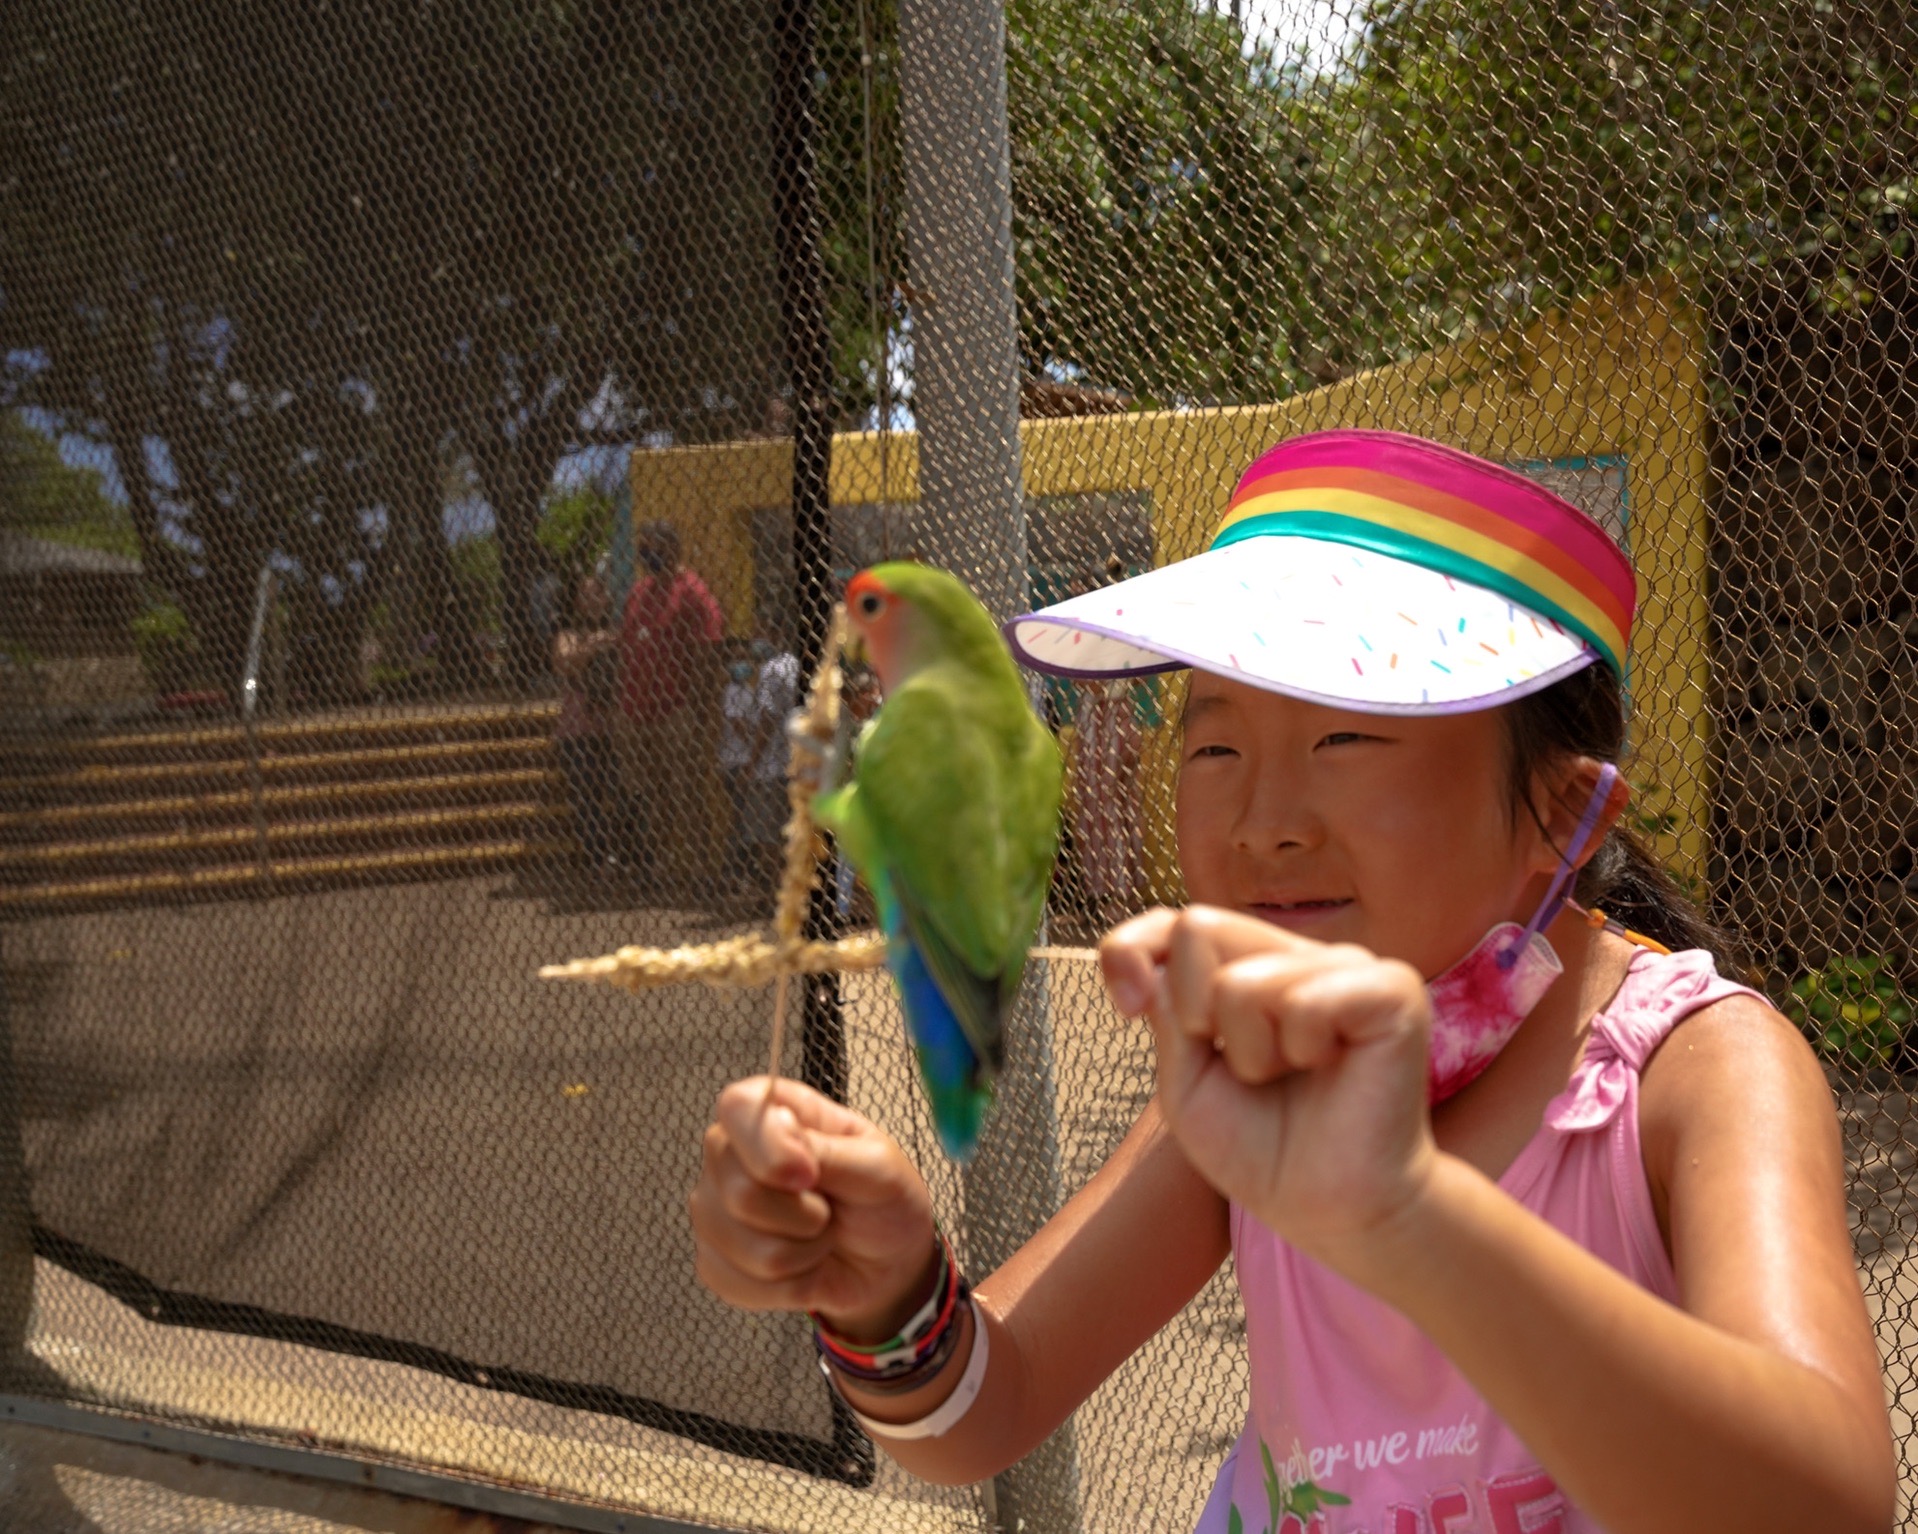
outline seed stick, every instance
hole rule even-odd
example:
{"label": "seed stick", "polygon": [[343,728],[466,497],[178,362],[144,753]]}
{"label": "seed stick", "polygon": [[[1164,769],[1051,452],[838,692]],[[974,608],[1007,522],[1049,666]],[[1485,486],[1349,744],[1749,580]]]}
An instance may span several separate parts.
{"label": "seed stick", "polygon": [[[843,604],[836,604],[803,710],[796,711],[788,726],[790,749],[788,777],[789,816],[784,833],[784,870],[774,924],[774,941],[783,958],[796,955],[802,944],[804,923],[818,867],[819,840],[812,816],[812,799],[827,786],[823,779],[837,748],[840,719],[841,653],[845,642],[846,616]],[[770,1105],[781,1074],[792,965],[782,961],[776,984],[765,1107]]]}

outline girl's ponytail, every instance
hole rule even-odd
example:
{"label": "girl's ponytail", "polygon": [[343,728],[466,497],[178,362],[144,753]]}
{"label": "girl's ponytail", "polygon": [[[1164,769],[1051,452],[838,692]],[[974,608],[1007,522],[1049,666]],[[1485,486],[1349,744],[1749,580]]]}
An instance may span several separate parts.
{"label": "girl's ponytail", "polygon": [[1719,972],[1728,978],[1743,979],[1746,967],[1742,947],[1733,936],[1709,918],[1631,831],[1616,826],[1580,874],[1575,886],[1576,899],[1589,909],[1596,907],[1625,926],[1674,950],[1703,949],[1713,953]]}
{"label": "girl's ponytail", "polygon": [[[1730,933],[1714,923],[1628,829],[1616,826],[1581,872],[1575,887],[1577,900],[1589,908],[1595,905],[1624,926],[1675,950],[1703,949],[1713,954],[1721,975],[1742,979],[1746,968],[1742,947]],[[1605,763],[1619,760],[1626,731],[1620,682],[1607,666],[1595,663],[1509,706],[1506,712],[1511,744],[1511,790],[1515,814],[1529,802],[1536,776],[1559,756],[1582,755]]]}

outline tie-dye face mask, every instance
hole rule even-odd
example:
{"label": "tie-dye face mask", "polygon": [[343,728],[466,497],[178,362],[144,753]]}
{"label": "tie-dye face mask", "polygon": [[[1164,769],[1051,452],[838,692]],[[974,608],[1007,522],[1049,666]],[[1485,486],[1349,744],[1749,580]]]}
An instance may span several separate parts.
{"label": "tie-dye face mask", "polygon": [[1618,775],[1616,767],[1606,764],[1543,902],[1525,927],[1509,921],[1495,926],[1466,956],[1428,983],[1432,1020],[1429,1055],[1428,1098],[1434,1104],[1444,1101],[1480,1077],[1563,972],[1563,964],[1542,932],[1566,904],[1568,888]]}

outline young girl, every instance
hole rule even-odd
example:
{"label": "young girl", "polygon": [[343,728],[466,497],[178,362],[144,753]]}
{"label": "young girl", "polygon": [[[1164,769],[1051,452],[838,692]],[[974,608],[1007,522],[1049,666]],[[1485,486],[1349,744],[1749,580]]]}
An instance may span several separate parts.
{"label": "young girl", "polygon": [[915,1474],[948,1484],[987,1478],[1031,1450],[1232,1255],[1245,1302],[1252,1383],[1247,1424],[1201,1516],[1201,1534],[1565,1534],[1724,1530],[1880,1534],[1893,1522],[1895,1473],[1876,1350],[1851,1261],[1836,1116],[1812,1051],[1760,997],[1715,971],[1710,928],[1621,829],[1622,677],[1635,596],[1629,563],[1584,515],[1522,476],[1421,439],[1349,430],[1293,439],[1252,465],[1210,551],[1007,625],[1027,662],[1080,676],[1192,667],[1177,796],[1178,851],[1191,906],[1140,915],[1107,935],[1101,961],[1116,1006],[1149,1016],[1158,1044],[1158,1094],[1108,1164],[1026,1247],[968,1296],[933,1228],[926,1184],[883,1130],[795,1083],[738,1082],[721,1094],[691,1206],[703,1281],[735,1305],[812,1310],[830,1376],[879,1444]]}

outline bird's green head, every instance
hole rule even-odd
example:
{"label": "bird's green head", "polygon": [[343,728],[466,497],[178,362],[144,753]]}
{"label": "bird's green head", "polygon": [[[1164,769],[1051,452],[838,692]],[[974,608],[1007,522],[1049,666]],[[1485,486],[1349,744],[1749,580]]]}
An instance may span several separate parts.
{"label": "bird's green head", "polygon": [[940,568],[909,562],[889,562],[861,570],[846,587],[846,605],[855,648],[871,663],[887,693],[924,666],[953,659],[982,673],[1017,678],[1016,668],[993,619],[961,580]]}

